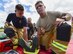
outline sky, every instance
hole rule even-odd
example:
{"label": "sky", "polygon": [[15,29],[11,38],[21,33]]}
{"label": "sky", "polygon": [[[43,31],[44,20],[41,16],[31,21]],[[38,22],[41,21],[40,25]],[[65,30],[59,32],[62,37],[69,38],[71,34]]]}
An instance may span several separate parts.
{"label": "sky", "polygon": [[[22,4],[23,5],[25,10],[24,11],[24,15],[26,18],[30,18],[28,17],[32,18],[32,22],[35,23],[36,23],[39,17],[38,13],[36,12],[35,5],[36,1],[39,1],[37,0],[0,0],[0,27],[4,26],[5,21],[9,13],[14,13],[15,11],[15,5],[18,4]],[[73,0],[42,0],[46,7],[46,11],[54,11],[67,12],[71,13],[73,16]]]}

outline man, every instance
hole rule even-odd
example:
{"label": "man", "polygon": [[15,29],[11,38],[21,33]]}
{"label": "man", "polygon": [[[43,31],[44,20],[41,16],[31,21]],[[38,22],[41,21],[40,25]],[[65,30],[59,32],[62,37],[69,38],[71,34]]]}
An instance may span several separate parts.
{"label": "man", "polygon": [[37,32],[36,24],[34,23],[33,22],[34,33]]}
{"label": "man", "polygon": [[[15,39],[23,38],[25,41],[28,41],[27,34],[27,28],[26,30],[27,25],[27,21],[25,17],[23,16],[24,12],[24,8],[21,4],[17,4],[15,7],[15,13],[10,13],[7,18],[6,20],[5,27],[6,28],[12,28],[15,32],[16,35],[13,37],[16,37],[11,39],[14,41],[15,41]],[[13,31],[10,29],[8,30],[7,31]],[[12,23],[13,24],[10,23],[11,21]],[[11,32],[11,33],[12,33],[13,32]]]}
{"label": "man", "polygon": [[31,21],[33,19],[29,18],[28,19],[28,30],[27,28],[28,32],[28,39],[31,40],[31,36],[32,36],[34,32],[33,27],[33,25]]}
{"label": "man", "polygon": [[40,16],[38,21],[37,24],[38,36],[38,40],[39,44],[38,42],[39,47],[42,46],[44,48],[41,48],[47,50],[51,47],[50,46],[53,39],[54,31],[55,26],[55,22],[57,18],[61,18],[67,21],[70,20],[71,16],[71,15],[67,13],[53,12],[50,11],[46,12],[45,9],[46,8],[43,2],[41,1],[37,1],[35,5],[35,7],[37,11]]}

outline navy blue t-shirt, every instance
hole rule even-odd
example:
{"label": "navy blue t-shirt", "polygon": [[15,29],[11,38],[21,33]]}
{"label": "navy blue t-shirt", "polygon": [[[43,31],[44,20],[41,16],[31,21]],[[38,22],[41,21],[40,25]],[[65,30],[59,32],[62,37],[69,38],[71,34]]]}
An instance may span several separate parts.
{"label": "navy blue t-shirt", "polygon": [[21,18],[17,17],[15,13],[10,13],[7,18],[6,21],[10,23],[12,20],[13,25],[17,28],[22,28],[27,26],[27,21],[25,17],[24,16]]}

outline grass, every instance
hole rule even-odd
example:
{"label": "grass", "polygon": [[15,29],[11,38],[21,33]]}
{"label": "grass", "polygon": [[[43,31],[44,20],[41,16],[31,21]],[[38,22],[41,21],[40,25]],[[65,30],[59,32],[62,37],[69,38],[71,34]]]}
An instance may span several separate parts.
{"label": "grass", "polygon": [[0,29],[0,32],[3,32],[4,30],[5,29]]}

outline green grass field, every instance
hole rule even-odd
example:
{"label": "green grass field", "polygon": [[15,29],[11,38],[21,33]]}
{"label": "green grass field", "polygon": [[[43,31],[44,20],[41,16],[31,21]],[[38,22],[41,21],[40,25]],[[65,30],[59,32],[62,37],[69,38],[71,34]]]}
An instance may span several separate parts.
{"label": "green grass field", "polygon": [[0,29],[0,32],[3,32],[4,30],[5,29]]}

